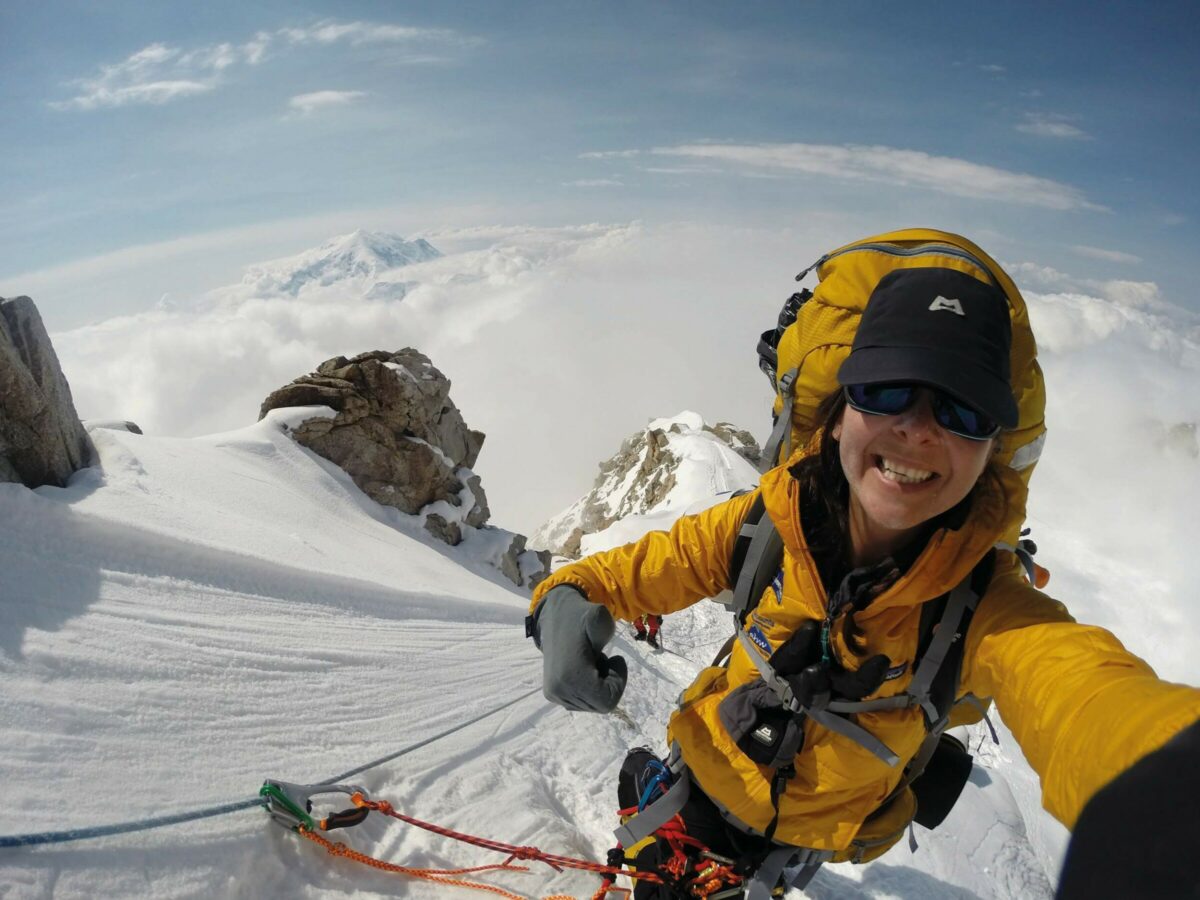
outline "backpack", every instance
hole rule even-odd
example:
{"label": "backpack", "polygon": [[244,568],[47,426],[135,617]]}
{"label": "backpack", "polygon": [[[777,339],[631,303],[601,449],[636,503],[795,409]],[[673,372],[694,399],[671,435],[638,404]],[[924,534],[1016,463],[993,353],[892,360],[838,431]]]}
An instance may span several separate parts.
{"label": "backpack", "polygon": [[[863,309],[881,278],[899,268],[936,267],[952,268],[999,287],[1008,299],[1012,321],[1011,368],[1014,394],[1020,412],[1017,428],[1001,433],[998,460],[1016,470],[1026,487],[1045,441],[1045,389],[1025,302],[1012,280],[995,261],[973,243],[956,234],[928,229],[905,229],[859,240],[825,254],[796,277],[799,282],[815,269],[819,280],[814,289],[795,292],[785,303],[775,327],[763,333],[758,343],[759,366],[771,381],[776,396],[773,408],[774,427],[763,454],[763,471],[785,461],[795,449],[805,445],[816,431],[816,410],[822,400],[839,389],[836,376],[851,347]],[[1025,515],[1024,505],[1012,500],[1002,540],[1016,547]]]}

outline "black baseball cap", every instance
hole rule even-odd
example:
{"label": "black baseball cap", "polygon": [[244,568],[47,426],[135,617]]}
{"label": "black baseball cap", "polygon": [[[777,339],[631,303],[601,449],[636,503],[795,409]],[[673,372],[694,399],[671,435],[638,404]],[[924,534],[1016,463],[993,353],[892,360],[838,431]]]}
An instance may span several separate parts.
{"label": "black baseball cap", "polygon": [[1010,381],[1011,322],[1007,299],[999,288],[954,269],[929,267],[894,270],[882,279],[872,293],[864,311],[848,358],[839,369],[838,380],[841,385],[915,382],[935,387],[970,405],[1007,428],[1016,427],[1019,416]]}

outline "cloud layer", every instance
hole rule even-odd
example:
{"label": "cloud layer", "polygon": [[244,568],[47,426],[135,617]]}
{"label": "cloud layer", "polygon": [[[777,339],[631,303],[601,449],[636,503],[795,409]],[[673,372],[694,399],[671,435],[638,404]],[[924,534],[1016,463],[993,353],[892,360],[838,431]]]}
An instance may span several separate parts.
{"label": "cloud layer", "polygon": [[[401,300],[367,300],[371,284],[339,285],[289,296],[262,293],[260,278],[217,291],[200,304],[160,309],[55,334],[54,341],[84,418],[129,418],[151,433],[188,435],[232,429],[254,420],[266,394],[335,355],[416,345],[454,381],[454,397],[471,426],[490,435],[479,468],[501,521],[533,528],[588,489],[597,461],[610,455],[623,436],[655,417],[689,407],[709,416],[760,426],[767,421],[767,387],[753,361],[754,320],[772,321],[799,259],[823,248],[814,234],[798,239],[805,251],[796,256],[797,233],[594,225],[563,229],[475,228],[426,235],[447,257],[371,278],[412,284]],[[534,493],[525,483],[531,472],[542,473]]]}

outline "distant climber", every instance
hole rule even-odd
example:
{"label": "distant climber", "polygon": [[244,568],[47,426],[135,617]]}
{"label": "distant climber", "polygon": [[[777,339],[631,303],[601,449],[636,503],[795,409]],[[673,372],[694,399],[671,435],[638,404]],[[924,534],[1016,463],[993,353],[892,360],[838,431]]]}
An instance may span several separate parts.
{"label": "distant climber", "polygon": [[635,632],[634,637],[636,641],[644,641],[657,650],[660,646],[658,636],[663,620],[662,615],[647,614],[637,617],[634,621]]}

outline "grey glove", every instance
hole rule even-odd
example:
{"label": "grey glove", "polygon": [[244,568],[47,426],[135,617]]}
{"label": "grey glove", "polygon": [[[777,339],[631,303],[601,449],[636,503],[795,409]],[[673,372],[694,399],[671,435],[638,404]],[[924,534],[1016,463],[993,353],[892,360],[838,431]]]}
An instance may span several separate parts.
{"label": "grey glove", "polygon": [[627,663],[621,656],[606,657],[601,651],[614,635],[615,623],[607,608],[589,601],[577,588],[561,585],[549,590],[527,622],[527,632],[543,652],[543,689],[546,698],[570,710],[578,711],[609,712],[616,706],[624,690],[627,678]]}

